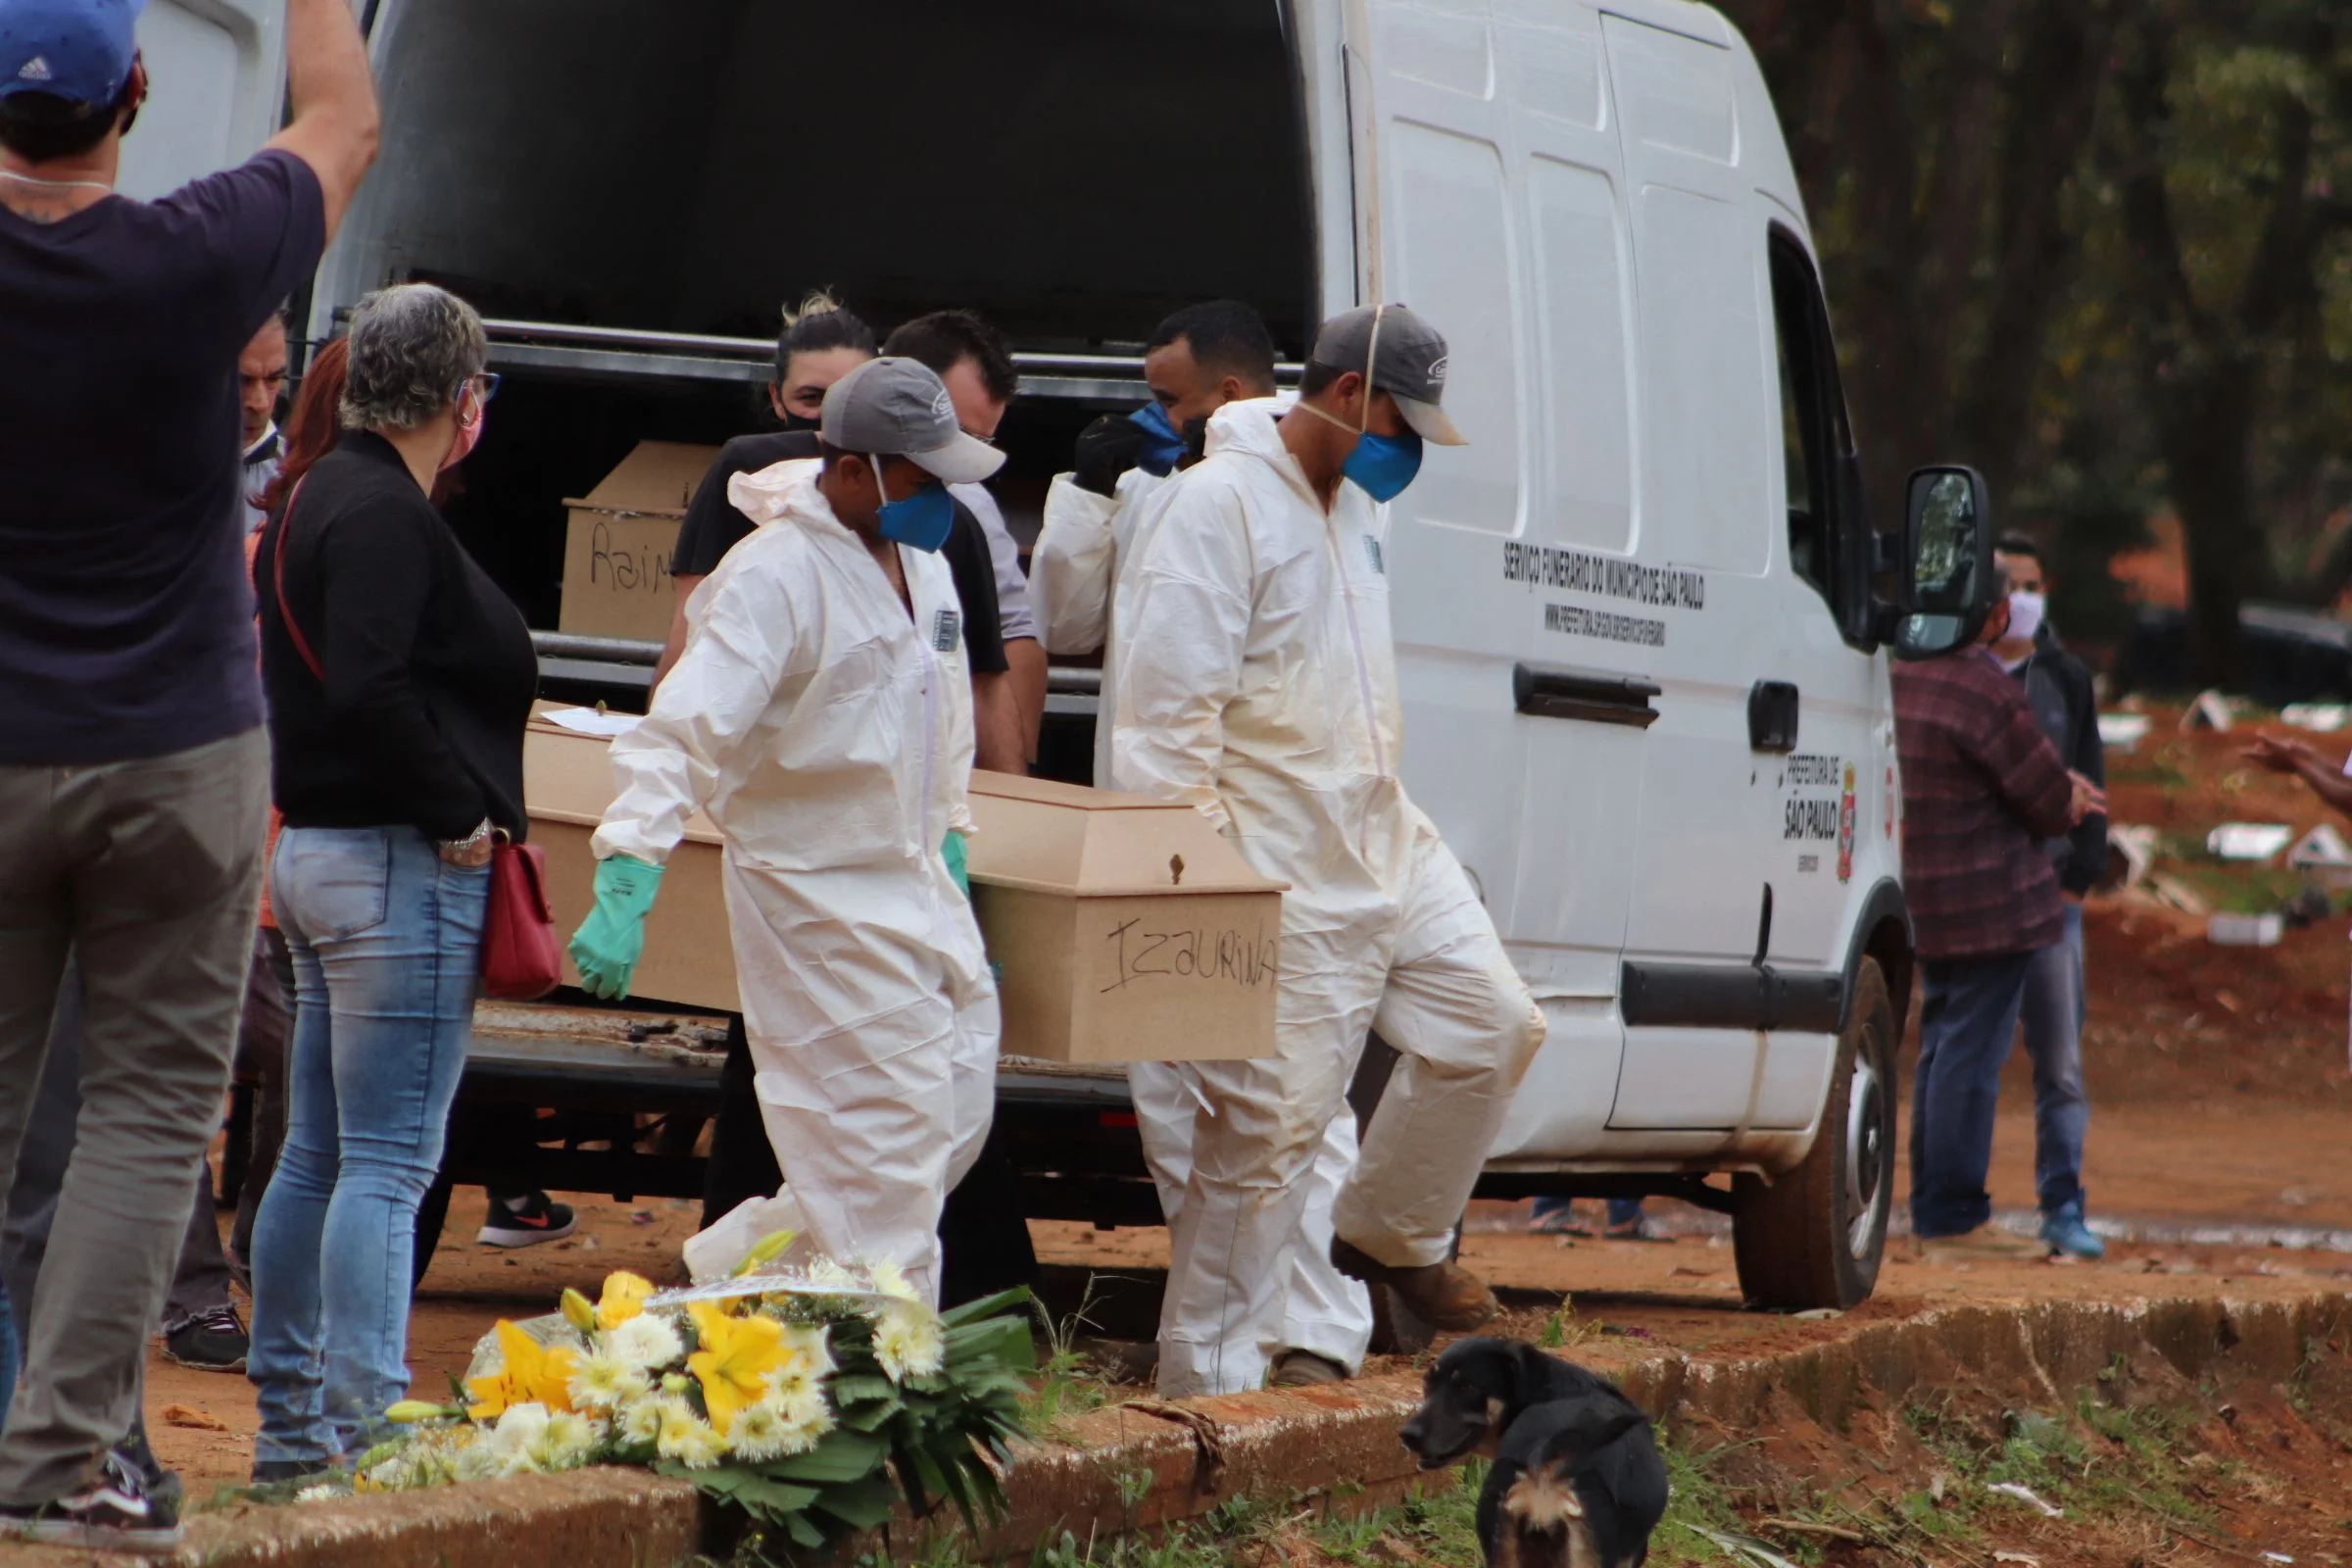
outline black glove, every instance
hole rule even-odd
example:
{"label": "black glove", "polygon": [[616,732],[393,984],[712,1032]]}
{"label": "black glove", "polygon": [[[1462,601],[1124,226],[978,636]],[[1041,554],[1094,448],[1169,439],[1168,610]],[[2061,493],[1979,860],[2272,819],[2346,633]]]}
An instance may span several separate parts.
{"label": "black glove", "polygon": [[1082,431],[1075,444],[1074,482],[1080,487],[1106,498],[1114,497],[1119,477],[1136,465],[1147,434],[1127,414],[1103,414]]}

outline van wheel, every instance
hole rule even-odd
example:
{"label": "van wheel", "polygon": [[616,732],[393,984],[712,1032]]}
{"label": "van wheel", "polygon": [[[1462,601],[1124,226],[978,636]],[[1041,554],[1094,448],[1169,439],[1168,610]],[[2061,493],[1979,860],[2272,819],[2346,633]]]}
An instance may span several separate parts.
{"label": "van wheel", "polygon": [[1803,1163],[1768,1183],[1758,1175],[1739,1174],[1734,1181],[1734,1238],[1738,1276],[1746,1302],[1752,1307],[1786,1311],[1852,1307],[1871,1296],[1880,1270],[1895,1181],[1898,1027],[1883,973],[1875,959],[1865,958],[1859,966],[1849,1022],[1842,1039],[1820,1132]]}

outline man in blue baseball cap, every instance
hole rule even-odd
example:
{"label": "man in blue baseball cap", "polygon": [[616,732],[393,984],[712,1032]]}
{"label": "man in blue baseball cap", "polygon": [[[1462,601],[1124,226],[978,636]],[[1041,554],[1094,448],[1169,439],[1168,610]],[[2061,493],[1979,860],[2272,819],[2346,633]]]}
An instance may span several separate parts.
{"label": "man in blue baseball cap", "polygon": [[260,155],[149,204],[115,194],[122,146],[148,89],[134,35],[141,0],[0,0],[0,1201],[12,1182],[67,954],[77,959],[85,997],[81,1109],[31,1313],[24,1380],[0,1442],[0,1537],[147,1552],[170,1550],[180,1537],[174,1501],[117,1450],[132,1425],[147,1336],[175,1260],[226,1080],[256,911],[269,787],[240,491],[240,350],[310,275],[374,154],[379,120],[366,51],[347,0],[286,0],[289,121]]}

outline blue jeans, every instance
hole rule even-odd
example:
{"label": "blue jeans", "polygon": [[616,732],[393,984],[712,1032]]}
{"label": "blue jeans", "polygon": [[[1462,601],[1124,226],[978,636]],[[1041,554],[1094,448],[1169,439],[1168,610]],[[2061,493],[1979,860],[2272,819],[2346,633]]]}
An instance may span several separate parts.
{"label": "blue jeans", "polygon": [[256,1461],[320,1462],[359,1450],[374,1438],[385,1409],[408,1392],[406,1349],[416,1214],[442,1159],[447,1121],[467,1052],[490,871],[447,865],[417,829],[285,829],[272,863],[272,899],[294,964],[297,1002],[289,1062],[288,1130],[256,1225],[253,1263],[255,1305],[249,1376],[260,1392]]}
{"label": "blue jeans", "polygon": [[1911,1210],[1915,1236],[1925,1239],[1961,1235],[1979,1228],[1991,1216],[1986,1187],[2000,1072],[2013,1044],[2029,971],[2036,954],[2021,953],[1983,959],[1924,961],[1920,1058],[1915,1076],[1911,1149]]}
{"label": "blue jeans", "polygon": [[2065,906],[2065,940],[2034,955],[2027,975],[2022,1010],[2025,1044],[2034,1064],[2036,1184],[2039,1206],[2045,1214],[2084,1200],[2080,1174],[2089,1112],[2083,1083],[2081,1036],[2085,1010],[2082,906],[2070,901]]}

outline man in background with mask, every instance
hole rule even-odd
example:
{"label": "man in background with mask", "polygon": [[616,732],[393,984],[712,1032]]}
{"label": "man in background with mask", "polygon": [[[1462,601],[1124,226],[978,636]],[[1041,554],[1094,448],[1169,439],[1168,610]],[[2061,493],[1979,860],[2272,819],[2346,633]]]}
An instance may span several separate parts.
{"label": "man in background with mask", "polygon": [[1545,1030],[1468,876],[1397,780],[1402,738],[1383,552],[1385,510],[1418,471],[1422,441],[1463,444],[1441,406],[1447,351],[1439,332],[1401,306],[1347,311],[1320,329],[1296,407],[1280,416],[1266,401],[1231,403],[1209,417],[1207,457],[1185,474],[1120,587],[1113,773],[1119,787],[1200,808],[1261,874],[1285,880],[1275,1053],[1265,1059],[1190,1063],[1179,1069],[1198,1093],[1189,1182],[1173,1223],[1173,1253],[1160,1329],[1159,1389],[1171,1397],[1258,1388],[1281,1337],[1291,1275],[1285,1265],[1307,1209],[1309,1172],[1374,1026],[1401,1057],[1364,1133],[1361,1159],[1334,1204],[1331,1262],[1361,1282],[1390,1288],[1421,1317],[1442,1330],[1474,1330],[1497,1310],[1486,1284],[1449,1260],[1453,1234],[1507,1102]]}
{"label": "man in background with mask", "polygon": [[[1054,479],[1033,563],[1034,587],[1050,652],[1059,655],[1102,652],[1103,704],[1098,717],[1095,779],[1098,787],[1112,788],[1111,742],[1121,634],[1112,612],[1123,567],[1141,554],[1173,493],[1172,478],[1200,453],[1209,416],[1233,402],[1275,398],[1276,345],[1255,310],[1236,300],[1216,300],[1189,306],[1162,320],[1146,346],[1143,368],[1153,401],[1129,415],[1104,415],[1080,434],[1074,470]],[[1356,1159],[1358,1131],[1352,1111],[1334,1115],[1313,1162],[1302,1228],[1285,1262],[1289,1290],[1269,1381],[1277,1387],[1328,1383],[1355,1374],[1368,1350],[1373,1326],[1371,1300],[1363,1285],[1341,1274],[1329,1260],[1333,1204]],[[1199,1101],[1178,1063],[1138,1062],[1128,1068],[1140,1138],[1166,1217],[1174,1225],[1190,1179],[1192,1136]]]}
{"label": "man in background with mask", "polygon": [[1003,455],[959,430],[951,397],[934,371],[888,356],[853,369],[824,395],[820,459],[735,477],[730,498],[761,526],[731,550],[690,602],[687,645],[641,723],[612,747],[618,792],[594,838],[596,905],[570,944],[584,986],[599,997],[625,996],[665,860],[695,810],[706,810],[724,840],[724,884],[758,1100],[786,1185],[772,1198],[752,1200],[687,1245],[697,1277],[727,1273],[764,1233],[791,1228],[824,1255],[900,1265],[927,1298],[938,1293],[938,1220],[945,1195],[975,1158],[992,1116],[999,1009],[977,925],[941,850],[950,830],[967,828],[973,718],[956,585],[938,552],[954,524],[946,482],[975,482],[997,471]]}
{"label": "man in background with mask", "polygon": [[2032,1245],[1985,1228],[1990,1215],[1987,1176],[2001,1069],[2013,1043],[2029,971],[2064,935],[2059,886],[2044,845],[2106,805],[2102,790],[2069,768],[2041,730],[2020,683],[2006,675],[1991,650],[2010,634],[2013,613],[2007,576],[1976,640],[1940,658],[1894,663],[1891,674],[1904,805],[1902,831],[1904,889],[1912,916],[1924,998],[1911,1127],[1911,1213],[1919,1251],[1934,1261],[2018,1253]]}
{"label": "man in background with mask", "polygon": [[[2082,900],[2103,874],[2107,854],[2105,813],[2094,810],[2046,847],[2060,885],[2063,940],[2036,953],[2027,974],[2022,1011],[2026,1047],[2034,1066],[2037,1194],[2042,1222],[2039,1237],[2054,1254],[2093,1260],[2104,1256],[2105,1247],[2085,1222],[2081,1171],[2088,1116],[2080,1038],[2085,1013]],[[1995,561],[2010,582],[2008,629],[1991,650],[1996,661],[2020,683],[2042,732],[2074,773],[2103,788],[2104,764],[2092,680],[2088,669],[2061,645],[2046,615],[2047,582],[2038,549],[2031,538],[2015,533],[1997,540]]]}

